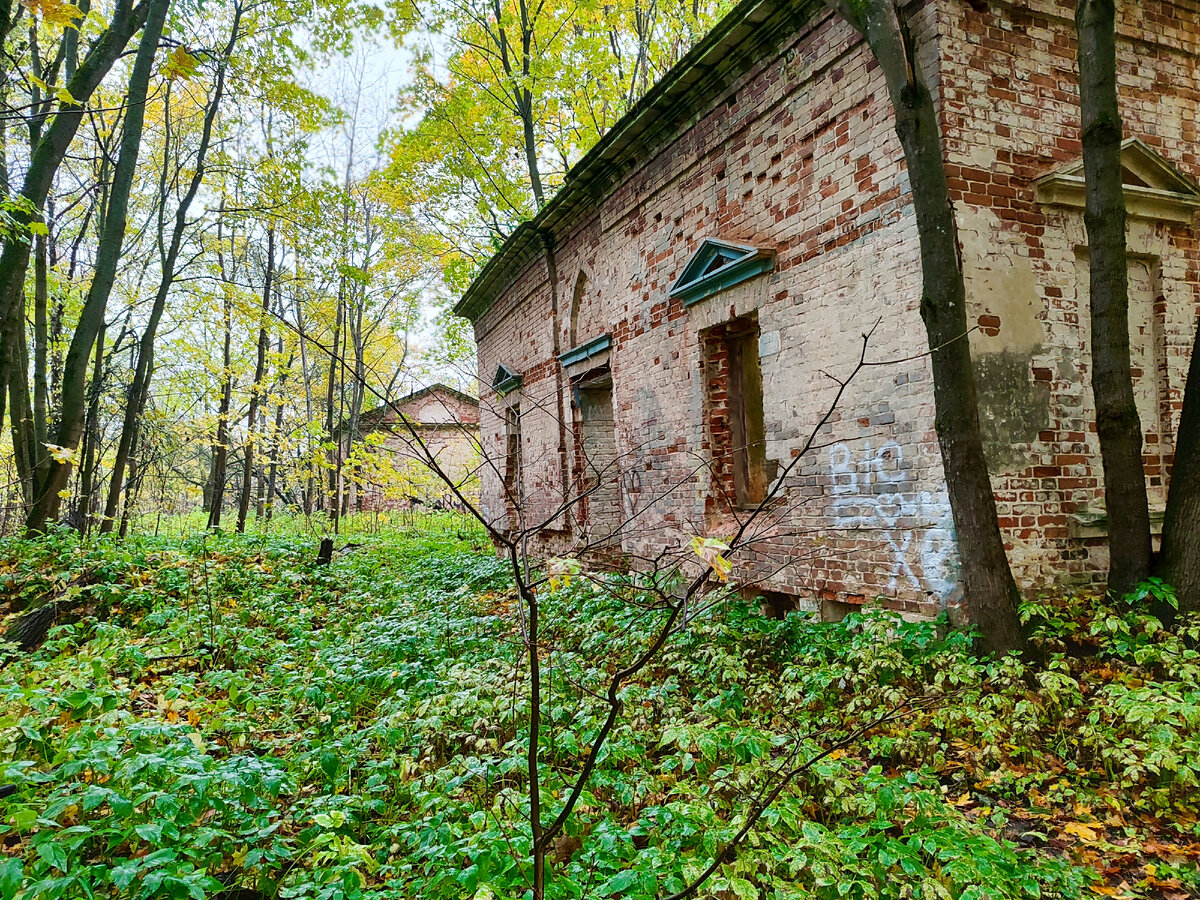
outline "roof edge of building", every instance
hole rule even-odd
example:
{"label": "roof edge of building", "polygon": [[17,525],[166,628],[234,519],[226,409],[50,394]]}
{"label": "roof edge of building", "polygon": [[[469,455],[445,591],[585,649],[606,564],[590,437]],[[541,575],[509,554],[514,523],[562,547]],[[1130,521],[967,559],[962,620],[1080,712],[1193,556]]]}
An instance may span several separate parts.
{"label": "roof edge of building", "polygon": [[[758,50],[778,29],[763,28],[773,19],[794,29],[829,7],[823,0],[743,0],[725,16],[596,143],[568,173],[560,189],[532,219],[520,223],[478,273],[452,310],[474,323],[489,309],[497,293],[517,275],[539,250],[554,242],[556,226],[571,222],[586,205],[609,193],[609,188],[626,170],[628,163],[655,150],[729,87],[721,77],[734,69],[744,69],[759,56]],[[701,91],[695,89],[706,77],[709,82]]]}
{"label": "roof edge of building", "polygon": [[414,391],[407,395],[394,401],[384,403],[362,412],[359,417],[360,421],[366,424],[372,424],[372,419],[381,419],[390,411],[421,397],[439,391],[443,391],[466,403],[478,406],[479,399],[442,382],[436,382],[432,384]]}

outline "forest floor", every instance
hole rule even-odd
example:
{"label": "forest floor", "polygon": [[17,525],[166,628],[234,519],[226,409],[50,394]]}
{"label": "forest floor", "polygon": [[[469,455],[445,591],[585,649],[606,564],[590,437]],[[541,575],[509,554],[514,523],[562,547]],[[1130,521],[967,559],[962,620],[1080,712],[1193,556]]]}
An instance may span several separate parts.
{"label": "forest floor", "polygon": [[[59,622],[36,652],[9,651],[0,680],[0,809],[0,898],[475,898],[521,898],[528,874],[527,684],[516,601],[504,568],[467,525],[445,520],[360,538],[327,567],[315,566],[316,538],[297,534],[180,536],[80,541],[70,533],[0,542],[0,614],[56,599]],[[708,863],[783,764],[812,758],[899,703],[905,711],[797,776],[698,896],[712,898],[834,898],[1199,897],[1200,626],[1167,633],[1135,603],[1116,609],[1082,596],[1028,605],[1041,661],[978,661],[964,635],[870,611],[829,625],[795,613],[777,622],[732,599],[676,639],[623,693],[623,714],[551,858],[548,897],[653,898],[678,889]],[[542,598],[545,635],[542,794],[547,819],[557,811],[599,727],[605,678],[643,646],[655,623],[620,580],[575,578]]]}

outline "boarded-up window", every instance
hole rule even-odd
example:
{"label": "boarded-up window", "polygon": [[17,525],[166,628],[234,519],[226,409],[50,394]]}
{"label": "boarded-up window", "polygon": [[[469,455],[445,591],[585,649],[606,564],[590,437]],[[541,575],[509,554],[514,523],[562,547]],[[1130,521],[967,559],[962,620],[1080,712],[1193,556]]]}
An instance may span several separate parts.
{"label": "boarded-up window", "polygon": [[714,498],[744,508],[756,506],[765,499],[767,488],[762,382],[758,351],[759,327],[756,318],[742,317],[703,333],[706,399],[706,427],[714,488]]}
{"label": "boarded-up window", "polygon": [[591,544],[603,541],[616,533],[621,524],[620,476],[612,393],[612,377],[606,368],[578,379],[573,386],[579,413],[579,482],[586,495],[585,506],[586,537]]}

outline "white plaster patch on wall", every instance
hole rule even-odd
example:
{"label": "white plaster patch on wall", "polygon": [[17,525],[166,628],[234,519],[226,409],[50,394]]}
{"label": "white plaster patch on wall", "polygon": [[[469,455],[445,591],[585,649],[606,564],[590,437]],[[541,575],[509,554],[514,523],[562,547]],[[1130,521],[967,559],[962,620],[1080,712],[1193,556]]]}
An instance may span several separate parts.
{"label": "white plaster patch on wall", "polygon": [[779,330],[760,333],[758,348],[759,357],[762,358],[772,356],[780,352],[781,348],[781,336]]}
{"label": "white plaster patch on wall", "polygon": [[857,453],[846,442],[829,446],[829,465],[832,499],[829,512],[838,529],[877,530],[891,555],[892,567],[887,590],[893,593],[899,588],[908,588],[933,594],[944,600],[955,592],[957,585],[955,540],[948,498],[942,493],[916,489],[912,469],[904,467],[904,447],[895,440],[888,440],[875,448],[867,441]]}

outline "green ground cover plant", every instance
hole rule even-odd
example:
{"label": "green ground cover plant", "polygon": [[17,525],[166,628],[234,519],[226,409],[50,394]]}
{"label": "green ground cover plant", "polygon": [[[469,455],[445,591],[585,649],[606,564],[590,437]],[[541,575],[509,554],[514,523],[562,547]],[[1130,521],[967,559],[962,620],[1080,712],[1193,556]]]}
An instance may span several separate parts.
{"label": "green ground cover plant", "polygon": [[[470,524],[444,519],[352,537],[330,566],[315,566],[317,538],[285,526],[272,535],[167,535],[82,541],[70,531],[0,544],[0,600],[11,613],[54,600],[69,609],[36,652],[8,652],[0,685],[0,781],[13,789],[0,803],[0,900],[47,898],[521,898],[528,888],[527,684],[517,608],[507,571]],[[1168,632],[1147,611],[1170,591],[1153,582],[1124,605],[1076,595],[1026,606],[1038,659],[976,659],[968,636],[937,622],[908,623],[877,609],[825,624],[799,613],[774,621],[730,594],[623,689],[621,718],[553,854],[547,894],[561,898],[655,898],[675,892],[706,867],[788,761],[811,759],[893,708],[904,712],[819,761],[792,781],[697,896],[726,900],[824,898],[1199,897],[1200,625],[1186,620]],[[545,690],[542,801],[552,817],[594,738],[606,706],[594,695],[654,630],[635,586],[615,575],[577,575],[548,585],[542,600]]]}

